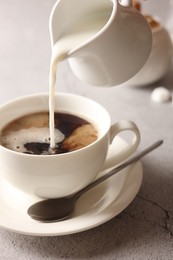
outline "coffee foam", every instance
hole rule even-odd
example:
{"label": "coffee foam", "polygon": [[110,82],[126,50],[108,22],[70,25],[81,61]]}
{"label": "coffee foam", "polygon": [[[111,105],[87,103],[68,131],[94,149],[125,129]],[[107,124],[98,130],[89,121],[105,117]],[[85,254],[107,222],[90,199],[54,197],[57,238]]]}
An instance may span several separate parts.
{"label": "coffee foam", "polygon": [[75,129],[75,130],[69,137],[64,140],[63,144],[63,148],[67,149],[68,151],[72,151],[80,149],[96,141],[98,134],[95,128],[90,124],[85,124],[87,125],[83,125]]}
{"label": "coffee foam", "polygon": [[[48,143],[49,145],[50,141],[50,137],[49,128],[45,127],[39,128],[33,127],[32,127],[25,129],[21,129],[17,131],[9,131],[5,136],[4,134],[1,138],[1,144],[7,148],[18,152],[27,152],[27,149],[23,146],[27,143],[33,142]],[[55,139],[56,143],[62,142],[63,141],[65,137],[63,133],[57,129],[55,129]]]}

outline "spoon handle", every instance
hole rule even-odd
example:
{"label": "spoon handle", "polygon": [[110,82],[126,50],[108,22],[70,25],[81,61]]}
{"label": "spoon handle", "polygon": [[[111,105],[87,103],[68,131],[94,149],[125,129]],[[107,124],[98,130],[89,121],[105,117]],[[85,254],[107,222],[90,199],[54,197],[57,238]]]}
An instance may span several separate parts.
{"label": "spoon handle", "polygon": [[85,192],[102,182],[113,175],[117,173],[126,167],[142,158],[143,157],[155,149],[163,143],[163,140],[159,140],[141,152],[127,160],[125,162],[111,170],[111,171],[99,178],[94,181],[88,185],[78,192],[76,194],[77,199],[80,196]]}

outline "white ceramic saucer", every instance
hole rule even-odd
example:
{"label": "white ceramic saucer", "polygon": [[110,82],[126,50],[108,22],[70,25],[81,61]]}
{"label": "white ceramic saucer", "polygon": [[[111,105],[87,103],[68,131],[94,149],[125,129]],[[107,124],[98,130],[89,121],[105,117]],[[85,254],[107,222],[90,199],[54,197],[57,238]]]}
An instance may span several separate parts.
{"label": "white ceramic saucer", "polygon": [[[93,228],[106,222],[114,217],[126,208],[133,200],[138,192],[142,182],[142,166],[140,162],[138,162],[115,175],[86,193],[78,200],[75,211],[71,218],[60,222],[48,223],[44,223],[38,222],[30,218],[27,214],[27,209],[30,205],[38,200],[38,198],[30,196],[16,189],[8,184],[0,176],[0,203],[1,207],[0,212],[0,226],[6,229],[19,233],[37,236],[57,236],[70,234],[79,232]],[[120,150],[127,144],[121,139],[117,137],[115,146],[114,142],[109,151],[108,155],[109,159],[117,149]]]}

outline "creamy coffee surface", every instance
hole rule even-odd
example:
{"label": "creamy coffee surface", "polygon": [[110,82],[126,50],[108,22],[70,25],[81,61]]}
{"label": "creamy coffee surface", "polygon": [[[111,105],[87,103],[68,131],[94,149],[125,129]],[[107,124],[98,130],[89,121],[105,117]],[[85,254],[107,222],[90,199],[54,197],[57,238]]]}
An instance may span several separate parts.
{"label": "creamy coffee surface", "polygon": [[36,113],[24,116],[13,121],[9,124],[2,130],[1,137],[1,145],[11,150],[23,153],[36,154],[41,154],[45,155],[54,154],[65,153],[73,151],[84,147],[94,142],[97,138],[97,132],[93,125],[87,121],[79,117],[70,114],[60,113],[56,112],[54,117],[55,125],[55,146],[54,150],[50,149],[50,134],[48,125],[49,125],[49,112],[42,112],[40,113]]}

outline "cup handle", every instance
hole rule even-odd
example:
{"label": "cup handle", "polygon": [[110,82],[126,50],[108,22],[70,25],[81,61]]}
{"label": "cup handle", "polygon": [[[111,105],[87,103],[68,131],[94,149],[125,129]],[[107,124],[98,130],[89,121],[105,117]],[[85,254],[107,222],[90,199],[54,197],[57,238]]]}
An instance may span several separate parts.
{"label": "cup handle", "polygon": [[140,136],[140,132],[137,126],[134,122],[126,120],[122,120],[112,125],[110,129],[110,145],[109,150],[111,147],[111,145],[113,141],[119,133],[125,131],[129,131],[133,133],[132,139],[130,144],[128,145],[123,145],[126,147],[124,147],[113,156],[110,157],[112,158],[107,158],[102,168],[102,170],[113,167],[114,166],[117,164],[118,164],[125,160],[133,154],[137,149],[139,145],[141,137]]}

